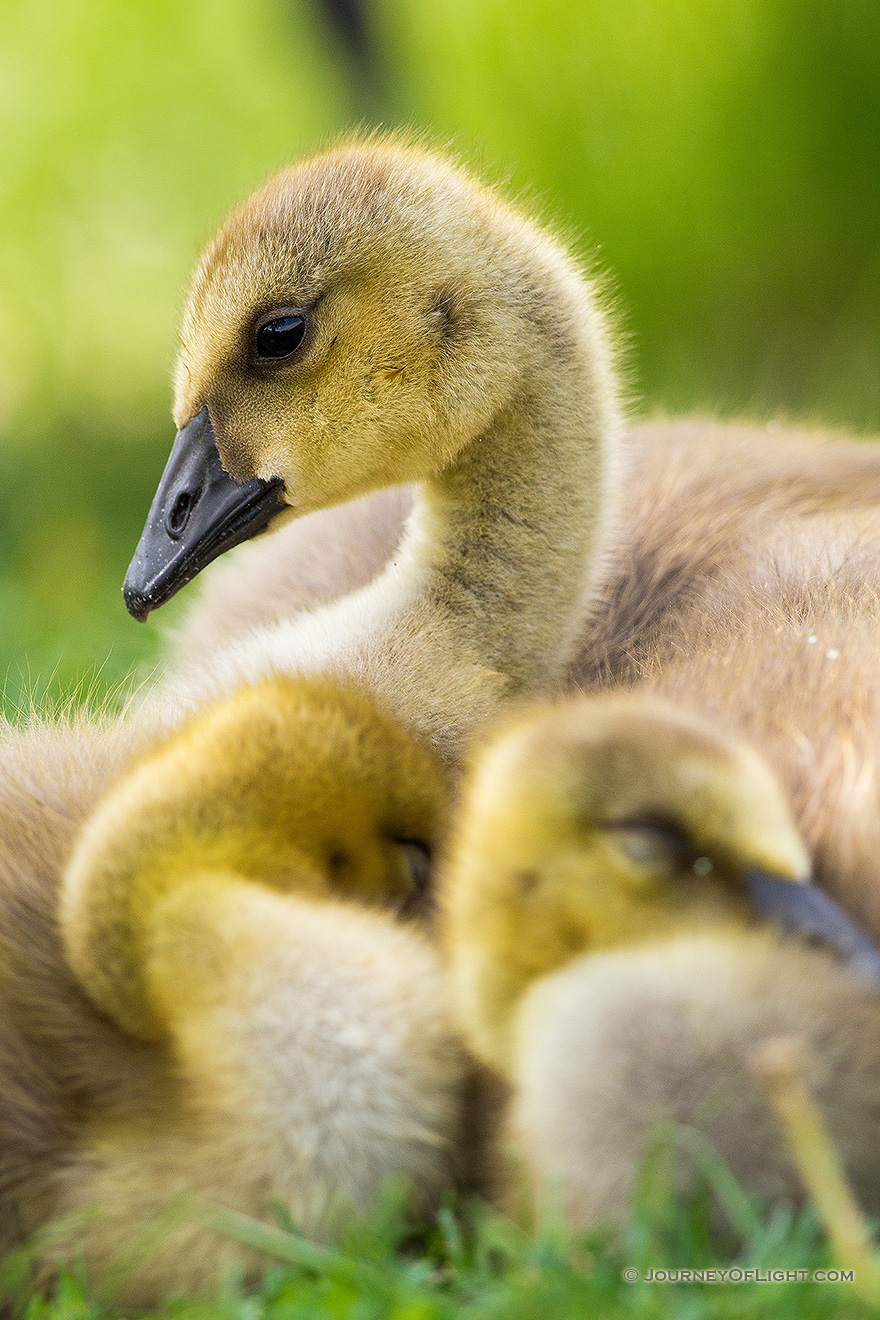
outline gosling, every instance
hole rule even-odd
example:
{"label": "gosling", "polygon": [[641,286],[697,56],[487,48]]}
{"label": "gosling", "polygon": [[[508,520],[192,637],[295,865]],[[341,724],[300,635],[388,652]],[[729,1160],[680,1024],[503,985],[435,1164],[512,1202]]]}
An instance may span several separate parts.
{"label": "gosling", "polygon": [[222,1240],[193,1214],[163,1226],[168,1201],[190,1195],[265,1218],[281,1203],[305,1233],[326,1238],[352,1209],[367,1211],[388,1177],[409,1180],[414,1211],[432,1205],[455,1174],[463,1064],[447,1015],[435,953],[420,927],[428,863],[445,815],[445,779],[432,756],[361,693],[323,681],[279,680],[234,694],[143,754],[108,793],[84,827],[60,881],[5,890],[0,987],[0,1250],[5,1251],[61,1217],[70,1229],[45,1239],[42,1261],[47,1272],[70,1252],[85,1260],[91,1276],[112,1277],[119,1257],[153,1222],[158,1241],[122,1274],[117,1297],[127,1306],[153,1306],[169,1294],[208,1295],[225,1269],[257,1272],[257,1257]]}
{"label": "gosling", "polygon": [[[561,1207],[574,1227],[626,1220],[639,1167],[658,1121],[668,1120],[700,1129],[713,1141],[747,1188],[774,1201],[798,1199],[801,1185],[749,1062],[755,1049],[768,1035],[800,1035],[811,1049],[814,1086],[852,1180],[872,1212],[880,1208],[880,951],[809,879],[810,860],[784,795],[764,761],[743,742],[648,696],[609,695],[572,701],[521,719],[492,741],[469,780],[439,889],[455,1004],[469,1046],[510,1085],[510,1109],[499,1120],[498,1165],[509,1171],[501,1198],[534,1214]],[[682,1193],[693,1171],[682,1161],[677,1172]]]}

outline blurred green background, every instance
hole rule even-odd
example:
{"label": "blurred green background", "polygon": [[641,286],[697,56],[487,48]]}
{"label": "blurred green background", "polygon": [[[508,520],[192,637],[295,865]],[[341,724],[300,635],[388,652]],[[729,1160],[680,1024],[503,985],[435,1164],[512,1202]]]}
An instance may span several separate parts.
{"label": "blurred green background", "polygon": [[354,124],[410,125],[452,142],[493,174],[528,188],[610,273],[630,347],[631,380],[643,410],[776,415],[870,431],[880,426],[880,4],[868,0],[362,0],[0,0],[0,669],[7,710],[17,711],[28,694],[103,691],[156,655],[159,625],[129,621],[118,590],[172,436],[168,379],[184,282],[200,247],[232,204],[293,155]]}

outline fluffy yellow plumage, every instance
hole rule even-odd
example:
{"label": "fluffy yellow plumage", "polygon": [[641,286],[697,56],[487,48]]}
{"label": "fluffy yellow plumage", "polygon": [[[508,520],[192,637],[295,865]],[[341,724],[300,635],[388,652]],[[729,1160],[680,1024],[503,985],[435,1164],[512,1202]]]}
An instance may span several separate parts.
{"label": "fluffy yellow plumage", "polygon": [[[748,1187],[771,1197],[797,1198],[801,1187],[750,1064],[754,1050],[767,1036],[798,1035],[812,1048],[813,1083],[828,1114],[834,1138],[869,1206],[880,1202],[880,1130],[875,1103],[880,1083],[880,1003],[876,983],[880,954],[839,909],[808,882],[809,860],[784,795],[767,766],[747,746],[649,696],[618,695],[579,699],[524,716],[489,743],[471,775],[440,884],[455,1003],[470,1047],[510,1083],[511,1103],[499,1137],[514,1156],[512,1183],[534,1208],[548,1201],[578,1225],[626,1218],[639,1163],[659,1119],[704,1130]],[[832,948],[808,948],[803,935],[823,937]],[[692,1171],[684,1161],[677,1172],[683,1189]],[[783,933],[781,922],[795,927],[794,938]]]}
{"label": "fluffy yellow plumage", "polygon": [[242,691],[208,708],[141,761],[89,819],[71,861],[62,891],[61,912],[70,963],[96,1003],[126,1030],[148,1038],[156,1034],[139,972],[149,925],[162,898],[193,874],[237,877],[317,899],[352,896],[363,902],[399,908],[418,899],[412,869],[423,866],[438,837],[444,811],[445,783],[433,757],[359,691],[319,680],[275,679]]}
{"label": "fluffy yellow plumage", "polygon": [[460,1007],[474,1048],[486,1061],[505,1068],[511,1016],[529,983],[585,953],[660,941],[687,931],[748,923],[749,907],[743,876],[750,867],[798,880],[807,877],[810,863],[783,796],[762,760],[741,743],[721,741],[694,720],[651,702],[624,695],[564,703],[517,722],[490,743],[470,780],[446,870],[443,897],[448,942]]}
{"label": "fluffy yellow plumage", "polygon": [[[432,1203],[454,1175],[464,1062],[449,1022],[436,955],[422,928],[428,861],[446,814],[446,780],[435,759],[360,692],[324,681],[275,680],[239,692],[201,713],[134,763],[90,817],[61,879],[58,930],[51,889],[39,898],[49,909],[53,947],[2,968],[0,1002],[4,1046],[26,1041],[37,1051],[33,1081],[0,1063],[0,1104],[9,1179],[0,1184],[0,1228],[29,1233],[59,1215],[75,1216],[68,1238],[54,1240],[46,1265],[70,1249],[99,1275],[169,1201],[185,1192],[265,1218],[278,1201],[307,1233],[326,1234],[351,1207],[366,1209],[389,1177],[409,1179],[417,1207]],[[124,1278],[121,1295],[133,1306],[211,1287],[221,1270],[257,1262],[191,1216],[173,1224]],[[46,1149],[38,1151],[20,1134],[23,1115],[46,1116]]]}

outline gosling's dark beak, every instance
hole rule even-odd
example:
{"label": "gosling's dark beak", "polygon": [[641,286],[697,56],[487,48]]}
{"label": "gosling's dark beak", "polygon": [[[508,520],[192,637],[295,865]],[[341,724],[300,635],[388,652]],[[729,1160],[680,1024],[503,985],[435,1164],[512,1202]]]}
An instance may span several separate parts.
{"label": "gosling's dark beak", "polygon": [[812,883],[801,883],[753,869],[747,873],[748,890],[755,907],[783,928],[807,940],[818,941],[836,951],[846,966],[880,988],[880,948],[825,892]]}
{"label": "gosling's dark beak", "polygon": [[208,410],[206,406],[178,432],[122,589],[126,606],[133,618],[143,621],[153,609],[163,604],[220,554],[265,529],[271,520],[285,507],[281,499],[282,481],[254,479],[242,484],[233,480],[224,470],[218,452]]}

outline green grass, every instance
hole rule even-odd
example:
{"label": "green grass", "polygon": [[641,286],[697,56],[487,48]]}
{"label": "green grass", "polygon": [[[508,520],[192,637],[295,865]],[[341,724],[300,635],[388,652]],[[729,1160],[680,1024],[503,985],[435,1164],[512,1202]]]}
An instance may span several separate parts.
{"label": "green grass", "polygon": [[[814,1271],[834,1267],[810,1211],[779,1210],[763,1217],[711,1160],[706,1183],[683,1204],[670,1197],[663,1179],[644,1178],[639,1202],[622,1240],[616,1243],[606,1234],[573,1237],[548,1229],[532,1237],[479,1204],[458,1215],[448,1207],[418,1235],[406,1223],[398,1193],[389,1193],[379,1213],[351,1228],[335,1248],[316,1247],[285,1226],[262,1225],[227,1212],[216,1213],[217,1231],[266,1250],[267,1271],[261,1286],[247,1291],[229,1279],[212,1302],[171,1299],[155,1313],[170,1320],[412,1320],[574,1320],[582,1317],[695,1320],[833,1320],[875,1315],[848,1284],[799,1280],[780,1282],[648,1282],[644,1277],[651,1268],[675,1271],[712,1269]],[[25,1256],[19,1253],[0,1275],[0,1290],[28,1320],[107,1320],[118,1313],[75,1266],[46,1298],[30,1292]],[[719,1192],[719,1180],[732,1225],[722,1237],[712,1228],[710,1187]],[[634,1283],[623,1280],[623,1269],[635,1269],[642,1278]]]}

